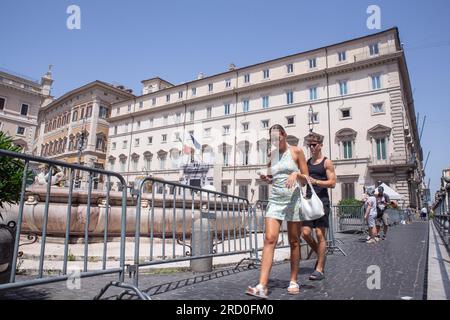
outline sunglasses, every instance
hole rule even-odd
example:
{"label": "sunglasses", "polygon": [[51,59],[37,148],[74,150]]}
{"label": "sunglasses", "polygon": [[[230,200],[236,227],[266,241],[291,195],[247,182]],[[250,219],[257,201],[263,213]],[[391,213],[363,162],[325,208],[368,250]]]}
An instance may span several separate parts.
{"label": "sunglasses", "polygon": [[308,146],[311,148],[315,148],[318,144],[309,144]]}

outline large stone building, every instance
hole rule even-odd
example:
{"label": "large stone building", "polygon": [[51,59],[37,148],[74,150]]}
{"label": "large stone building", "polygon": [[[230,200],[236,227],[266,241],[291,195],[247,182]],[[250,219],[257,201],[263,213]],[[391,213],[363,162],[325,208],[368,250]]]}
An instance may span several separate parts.
{"label": "large stone building", "polygon": [[106,154],[106,147],[109,127],[108,120],[113,103],[135,98],[131,91],[121,86],[116,86],[100,81],[94,81],[71,91],[41,108],[38,115],[39,129],[35,154],[44,157],[65,161],[69,163],[78,163],[104,169]]}
{"label": "large stone building", "polygon": [[423,176],[422,163],[422,150],[419,142],[409,75],[397,28],[393,28],[382,32],[240,68],[231,65],[227,71],[178,85],[156,78],[143,81],[143,95],[112,104],[107,155],[107,169],[121,172],[131,184],[137,177],[150,174],[167,180],[202,186],[214,185],[224,192],[243,196],[253,201],[267,198],[270,188],[260,180],[256,172],[265,166],[267,159],[268,128],[277,123],[286,127],[290,144],[303,147],[308,156],[304,140],[310,129],[324,136],[324,153],[335,162],[337,177],[337,186],[332,192],[333,205],[343,198],[361,198],[364,186],[383,181],[404,196],[404,205],[419,206]]}
{"label": "large stone building", "polygon": [[30,79],[24,76],[18,75],[10,71],[0,70],[0,130],[13,138],[13,142],[17,145],[23,148],[26,153],[31,153],[33,150],[33,143],[36,137],[36,133],[38,113],[40,107],[51,102],[52,98],[50,94],[51,86],[53,82],[50,71],[43,76],[40,81]]}

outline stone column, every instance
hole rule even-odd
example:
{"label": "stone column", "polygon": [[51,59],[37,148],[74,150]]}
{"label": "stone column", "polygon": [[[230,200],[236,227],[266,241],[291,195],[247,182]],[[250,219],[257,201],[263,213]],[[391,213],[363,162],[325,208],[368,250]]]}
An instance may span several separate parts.
{"label": "stone column", "polygon": [[92,115],[90,119],[89,132],[89,137],[88,139],[86,151],[88,150],[91,151],[95,151],[96,144],[97,128],[97,124],[99,120],[100,100],[98,97],[95,97],[93,101],[92,110]]}

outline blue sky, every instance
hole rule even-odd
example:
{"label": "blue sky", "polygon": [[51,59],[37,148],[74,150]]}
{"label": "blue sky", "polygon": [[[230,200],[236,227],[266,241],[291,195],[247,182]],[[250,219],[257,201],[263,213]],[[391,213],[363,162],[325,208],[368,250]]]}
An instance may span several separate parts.
{"label": "blue sky", "polygon": [[[0,4],[0,67],[37,79],[46,71],[49,64],[53,64],[54,87],[52,93],[57,97],[74,88],[97,79],[114,83],[121,83],[132,88],[137,93],[141,91],[140,81],[155,76],[159,76],[175,84],[193,80],[200,71],[208,75],[225,71],[231,61],[239,67],[377,32],[366,28],[367,6],[374,4],[381,7],[381,29],[399,26],[401,40],[404,44],[414,93],[416,112],[420,112],[420,118],[427,117],[422,140],[425,159],[429,150],[432,151],[426,168],[427,182],[430,177],[432,193],[438,188],[442,169],[450,167],[450,143],[445,129],[450,120],[450,103],[447,95],[450,90],[450,0],[384,1],[371,0],[321,1],[246,1],[242,0],[210,1],[167,1],[47,0],[36,1],[2,0]],[[81,30],[66,29],[67,7],[73,3],[81,8]]]}

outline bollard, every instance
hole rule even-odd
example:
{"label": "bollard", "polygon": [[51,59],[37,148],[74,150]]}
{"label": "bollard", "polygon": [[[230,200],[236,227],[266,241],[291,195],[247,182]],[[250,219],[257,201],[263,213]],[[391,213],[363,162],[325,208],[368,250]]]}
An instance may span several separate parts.
{"label": "bollard", "polygon": [[[192,256],[197,256],[201,255],[212,254],[213,246],[213,238],[211,228],[208,229],[208,223],[210,223],[210,219],[203,217],[194,220],[192,228]],[[190,261],[191,272],[212,272],[212,257],[206,257],[208,258],[195,259]]]}
{"label": "bollard", "polygon": [[9,222],[8,225],[0,224],[0,284],[10,283],[10,277],[12,269],[12,264],[14,247],[15,237],[15,230],[16,232],[15,222]]}

